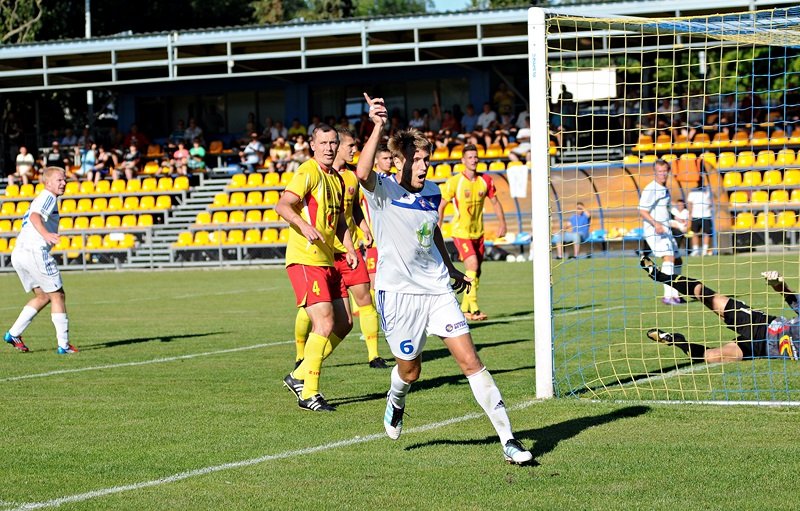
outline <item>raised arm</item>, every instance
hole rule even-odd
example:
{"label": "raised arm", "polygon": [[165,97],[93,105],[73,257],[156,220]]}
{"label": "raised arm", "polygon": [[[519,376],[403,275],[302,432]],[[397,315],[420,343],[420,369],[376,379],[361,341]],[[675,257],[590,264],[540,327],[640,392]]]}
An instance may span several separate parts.
{"label": "raised arm", "polygon": [[767,271],[762,273],[762,275],[766,280],[768,285],[770,285],[774,290],[782,295],[784,300],[791,309],[800,314],[800,302],[796,293],[788,287],[782,275],[776,271]]}
{"label": "raised arm", "polygon": [[371,192],[375,190],[376,177],[373,167],[378,145],[380,141],[387,118],[387,112],[382,98],[371,98],[364,92],[365,99],[369,105],[369,117],[374,125],[372,132],[362,148],[357,165],[356,174],[362,186],[366,189]]}

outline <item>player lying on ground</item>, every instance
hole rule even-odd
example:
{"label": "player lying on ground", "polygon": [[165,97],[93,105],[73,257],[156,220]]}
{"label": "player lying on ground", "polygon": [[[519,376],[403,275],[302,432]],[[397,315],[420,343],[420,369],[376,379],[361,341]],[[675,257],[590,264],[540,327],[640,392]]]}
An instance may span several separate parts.
{"label": "player lying on ground", "polygon": [[[670,286],[683,295],[695,298],[719,316],[730,329],[737,333],[737,339],[718,348],[707,348],[702,345],[688,342],[682,334],[665,332],[658,329],[650,329],[647,334],[650,339],[677,347],[683,351],[693,360],[711,363],[732,362],[759,357],[786,356],[797,358],[796,344],[800,344],[800,318],[788,319],[782,316],[769,315],[762,311],[750,308],[747,304],[735,299],[715,292],[696,279],[681,275],[669,275],[660,271],[647,255],[640,257],[640,265],[653,280]],[[798,313],[798,297],[786,284],[783,277],[776,271],[768,271],[761,274],[773,289],[781,294],[791,309]]]}

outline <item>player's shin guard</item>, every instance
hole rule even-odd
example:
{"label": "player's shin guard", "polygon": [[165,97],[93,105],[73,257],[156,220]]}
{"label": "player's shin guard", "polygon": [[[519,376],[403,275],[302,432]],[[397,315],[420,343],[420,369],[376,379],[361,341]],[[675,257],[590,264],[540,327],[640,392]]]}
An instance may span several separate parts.
{"label": "player's shin guard", "polygon": [[400,378],[399,373],[399,369],[397,365],[392,368],[390,380],[390,389],[387,397],[394,407],[399,408],[404,408],[405,406],[406,397],[410,389],[411,385]]}
{"label": "player's shin guard", "polygon": [[361,331],[363,333],[368,352],[368,362],[379,356],[378,349],[378,317],[376,309],[371,302],[370,304],[359,308],[359,316]]}
{"label": "player's shin guard", "polygon": [[17,319],[8,331],[13,337],[20,337],[30,324],[38,312],[35,308],[26,305],[24,306]]}
{"label": "player's shin guard", "polygon": [[69,346],[68,323],[68,318],[66,313],[51,313],[51,319],[56,331],[56,335],[59,347],[65,348]]}
{"label": "player's shin guard", "polygon": [[325,347],[329,343],[329,339],[313,332],[309,334],[305,349],[303,362],[292,374],[293,378],[303,380],[304,384],[301,399],[307,399],[319,393],[319,380]]}
{"label": "player's shin guard", "polygon": [[323,353],[323,360],[327,359],[330,354],[335,350],[337,346],[341,343],[342,339],[335,335],[336,334],[331,333],[328,338],[329,342],[325,346]]}
{"label": "player's shin guard", "polygon": [[304,351],[307,338],[311,330],[311,322],[304,308],[299,308],[296,316],[294,333],[295,337],[296,357],[296,361],[302,360],[304,357]]}
{"label": "player's shin guard", "polygon": [[472,279],[471,285],[469,290],[465,292],[462,300],[461,307],[462,312],[469,313],[479,310],[477,302],[477,289],[478,285],[476,273],[477,272],[469,270],[464,274],[468,277]]}
{"label": "player's shin guard", "polygon": [[467,377],[473,393],[477,401],[486,413],[495,429],[503,446],[509,440],[513,438],[510,421],[501,394],[488,370],[484,367],[479,371]]}

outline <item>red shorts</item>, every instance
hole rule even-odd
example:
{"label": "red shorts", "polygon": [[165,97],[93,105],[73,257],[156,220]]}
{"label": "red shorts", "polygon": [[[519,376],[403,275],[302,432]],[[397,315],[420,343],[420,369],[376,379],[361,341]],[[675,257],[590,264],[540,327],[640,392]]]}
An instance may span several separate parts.
{"label": "red shorts", "polygon": [[296,297],[297,306],[308,306],[323,302],[331,302],[336,299],[348,297],[341,275],[334,267],[321,267],[298,264],[290,264],[286,269]]}
{"label": "red shorts", "polygon": [[365,283],[368,284],[370,283],[369,275],[363,258],[360,253],[356,252],[358,259],[358,264],[355,269],[351,269],[348,264],[344,253],[339,253],[335,254],[335,268],[341,275],[344,286],[346,288]]}
{"label": "red shorts", "polygon": [[484,239],[482,235],[480,238],[474,239],[453,238],[453,241],[457,249],[462,263],[467,258],[474,255],[477,257],[479,263],[483,261],[485,252]]}
{"label": "red shorts", "polygon": [[378,254],[376,247],[370,247],[366,249],[366,258],[365,256],[366,267],[368,274],[372,274],[376,273],[377,262]]}

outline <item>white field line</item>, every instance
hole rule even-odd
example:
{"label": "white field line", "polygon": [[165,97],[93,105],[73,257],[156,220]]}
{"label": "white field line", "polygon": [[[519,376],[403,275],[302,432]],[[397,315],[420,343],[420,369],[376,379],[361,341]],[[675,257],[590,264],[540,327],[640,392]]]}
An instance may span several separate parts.
{"label": "white field line", "polygon": [[717,363],[713,364],[705,364],[693,365],[687,368],[677,368],[667,372],[654,375],[645,376],[632,380],[621,385],[623,387],[634,385],[641,383],[659,381],[677,376],[694,373],[706,369],[708,369],[722,365],[721,363]]}
{"label": "white field line", "polygon": [[[119,493],[160,486],[167,484],[213,473],[255,465],[271,461],[297,457],[373,441],[385,438],[385,433],[377,433],[365,436],[356,436],[348,439],[290,451],[243,460],[182,472],[162,478],[95,490],[88,492],[60,497],[46,501],[19,504],[12,508],[7,508],[3,511],[21,511],[57,507],[65,504],[85,501]],[[425,432],[454,424],[484,417],[483,413],[470,413],[462,416],[403,430],[405,435]],[[519,410],[527,408],[541,401],[537,400],[530,400],[508,408],[511,410]]]}

